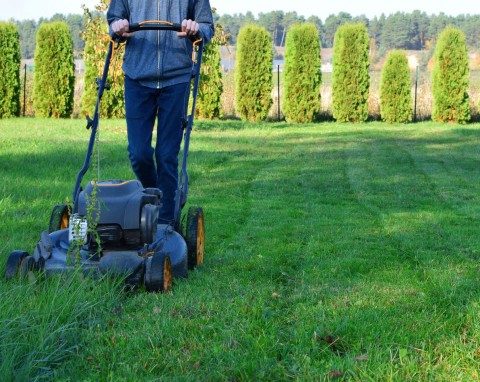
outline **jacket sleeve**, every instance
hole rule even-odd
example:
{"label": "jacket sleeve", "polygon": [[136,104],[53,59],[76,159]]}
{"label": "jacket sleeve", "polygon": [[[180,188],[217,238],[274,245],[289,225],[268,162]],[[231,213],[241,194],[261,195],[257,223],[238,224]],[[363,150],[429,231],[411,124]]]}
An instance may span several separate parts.
{"label": "jacket sleeve", "polygon": [[194,3],[194,19],[199,25],[199,30],[200,36],[204,39],[204,43],[208,43],[214,35],[214,26],[213,17],[209,0],[195,0]]}
{"label": "jacket sleeve", "polygon": [[129,20],[130,18],[128,5],[126,0],[111,0],[109,7],[106,14],[107,21],[110,26],[114,22],[118,20],[125,19]]}

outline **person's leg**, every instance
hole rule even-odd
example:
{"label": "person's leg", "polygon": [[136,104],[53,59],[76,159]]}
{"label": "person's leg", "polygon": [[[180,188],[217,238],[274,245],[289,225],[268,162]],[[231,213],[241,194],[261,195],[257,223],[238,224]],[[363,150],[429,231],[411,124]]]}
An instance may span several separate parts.
{"label": "person's leg", "polygon": [[185,117],[185,101],[189,87],[189,82],[163,88],[158,98],[158,117],[157,140],[155,154],[157,166],[158,186],[163,192],[162,206],[159,216],[159,223],[169,223],[173,222],[174,216],[175,200],[175,192],[178,186],[178,156],[183,134],[183,121]]}
{"label": "person's leg", "polygon": [[125,93],[126,115],[128,142],[128,148],[129,156],[132,168],[135,174],[145,188],[153,187],[157,187],[157,174],[153,157],[154,150],[152,147],[152,133],[157,112],[156,94],[157,90],[145,87],[125,76]]}

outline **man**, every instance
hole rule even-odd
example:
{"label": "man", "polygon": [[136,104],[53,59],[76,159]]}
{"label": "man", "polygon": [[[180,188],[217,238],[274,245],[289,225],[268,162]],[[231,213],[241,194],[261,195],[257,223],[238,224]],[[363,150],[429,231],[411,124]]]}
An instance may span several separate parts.
{"label": "man", "polygon": [[[134,172],[145,188],[160,188],[164,194],[158,222],[162,224],[171,224],[174,218],[175,192],[178,186],[178,155],[183,134],[183,123],[186,113],[186,100],[188,96],[192,64],[192,39],[203,38],[205,44],[214,36],[213,19],[209,0],[111,0],[107,15],[110,30],[127,41],[124,56],[123,69],[125,76],[125,100],[129,158]],[[152,20],[162,20],[182,25],[182,32],[162,31],[140,31],[129,34],[129,24]],[[151,144],[155,120],[157,120],[157,137],[154,150]]]}

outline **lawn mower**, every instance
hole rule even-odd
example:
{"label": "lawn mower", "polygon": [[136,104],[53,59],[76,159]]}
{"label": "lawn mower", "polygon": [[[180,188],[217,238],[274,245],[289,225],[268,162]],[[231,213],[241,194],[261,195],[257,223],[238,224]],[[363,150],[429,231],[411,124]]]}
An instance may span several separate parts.
{"label": "lawn mower", "polygon": [[[200,75],[203,46],[202,39],[193,41],[190,114],[185,117],[183,139],[183,154],[175,198],[174,222],[167,224],[158,224],[157,219],[162,200],[162,191],[156,188],[144,188],[138,180],[116,180],[90,181],[83,190],[82,180],[89,167],[99,122],[99,107],[104,90],[108,88],[107,79],[111,57],[118,42],[112,34],[107,54],[102,77],[96,81],[98,86],[97,100],[93,119],[87,116],[87,127],[91,132],[84,164],[77,176],[73,193],[73,205],[59,204],[54,207],[50,219],[48,231],[42,233],[32,255],[22,249],[11,252],[7,260],[4,275],[5,279],[11,279],[17,276],[24,277],[31,271],[41,271],[47,276],[80,269],[83,274],[95,277],[110,275],[123,277],[127,285],[133,287],[144,286],[148,291],[165,292],[171,288],[173,277],[186,277],[188,272],[203,262],[204,250],[204,215],[201,207],[191,206],[186,215],[186,226],[182,227],[182,210],[186,203],[188,191],[187,161]],[[181,25],[162,21],[150,21],[130,25],[130,31],[162,30],[181,31]]]}

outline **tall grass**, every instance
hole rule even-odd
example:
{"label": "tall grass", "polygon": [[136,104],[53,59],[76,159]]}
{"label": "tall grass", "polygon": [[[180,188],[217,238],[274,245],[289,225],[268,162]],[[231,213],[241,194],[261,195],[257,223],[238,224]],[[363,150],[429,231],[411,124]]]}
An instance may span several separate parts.
{"label": "tall grass", "polygon": [[83,345],[84,333],[95,327],[104,326],[109,312],[120,302],[121,290],[117,284],[110,283],[106,280],[94,284],[92,280],[82,280],[80,276],[65,278],[59,277],[49,281],[41,280],[33,280],[31,275],[30,282],[12,282],[2,286],[0,290],[0,372],[3,381],[13,381],[47,379],[54,377],[57,369],[68,363],[78,355]]}

